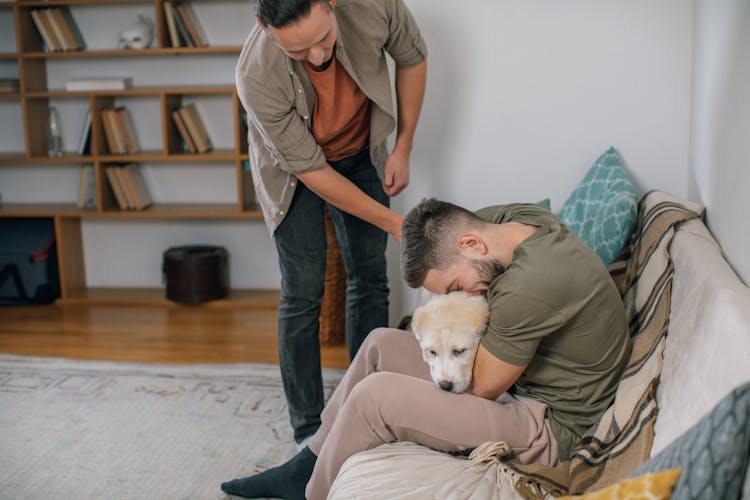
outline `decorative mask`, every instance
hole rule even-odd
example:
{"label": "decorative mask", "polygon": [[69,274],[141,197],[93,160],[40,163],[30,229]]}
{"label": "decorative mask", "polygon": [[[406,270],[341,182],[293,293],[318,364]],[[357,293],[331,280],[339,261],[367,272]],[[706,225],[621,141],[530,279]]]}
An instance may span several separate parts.
{"label": "decorative mask", "polygon": [[151,19],[139,14],[137,22],[130,28],[120,32],[119,37],[119,49],[143,49],[149,47],[153,39],[153,23]]}

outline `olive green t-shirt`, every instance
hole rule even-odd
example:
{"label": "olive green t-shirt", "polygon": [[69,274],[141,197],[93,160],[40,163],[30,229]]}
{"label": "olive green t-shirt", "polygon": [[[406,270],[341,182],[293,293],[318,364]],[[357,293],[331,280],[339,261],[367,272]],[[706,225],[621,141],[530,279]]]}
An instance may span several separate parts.
{"label": "olive green t-shirt", "polygon": [[623,303],[614,283],[599,257],[563,223],[547,210],[536,205],[513,204],[483,208],[475,213],[484,220],[495,223],[518,222],[539,227],[515,249],[511,263],[491,284],[488,291],[490,314],[488,329],[481,343],[493,355],[509,364],[528,366],[509,392],[548,404],[547,417],[558,443],[560,459],[567,460],[582,435],[602,414],[611,403],[630,352],[630,340]]}

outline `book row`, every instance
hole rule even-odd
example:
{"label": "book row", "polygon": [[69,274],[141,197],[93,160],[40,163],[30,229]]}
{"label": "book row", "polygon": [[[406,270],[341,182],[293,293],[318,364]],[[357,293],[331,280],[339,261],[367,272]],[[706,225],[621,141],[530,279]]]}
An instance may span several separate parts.
{"label": "book row", "polygon": [[[99,111],[104,132],[104,137],[108,153],[114,155],[135,155],[141,150],[138,141],[133,121],[129,110],[123,105]],[[213,150],[213,144],[199,113],[195,105],[191,103],[176,109],[172,112],[172,119],[182,141],[180,152],[195,153],[205,153]],[[76,153],[81,156],[91,154],[91,113],[87,112]]]}
{"label": "book row", "polygon": [[31,17],[46,46],[48,51],[72,51],[85,49],[86,45],[82,35],[69,10],[66,6],[31,10]]}
{"label": "book row", "polygon": [[[33,22],[46,47],[48,52],[86,50],[86,43],[68,7],[61,6],[35,9],[30,11]],[[168,37],[168,46],[175,47],[208,47],[208,41],[196,14],[189,3],[178,1],[165,1],[163,5],[164,15]]]}
{"label": "book row", "polygon": [[[138,164],[133,163],[120,165],[109,165],[104,168],[104,172],[118,206],[123,210],[142,210],[152,205],[152,199]],[[92,209],[96,207],[95,176],[93,165],[82,165],[79,170],[79,177],[77,207],[84,209]]]}
{"label": "book row", "polygon": [[164,15],[169,35],[169,41],[172,47],[204,47],[208,46],[207,39],[192,8],[188,3],[167,1],[163,3]]}

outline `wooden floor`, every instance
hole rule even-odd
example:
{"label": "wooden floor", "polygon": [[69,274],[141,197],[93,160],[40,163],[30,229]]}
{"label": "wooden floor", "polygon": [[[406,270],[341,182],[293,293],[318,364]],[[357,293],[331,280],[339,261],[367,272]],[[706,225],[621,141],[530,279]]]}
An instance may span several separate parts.
{"label": "wooden floor", "polygon": [[[36,356],[178,364],[207,363],[234,363],[253,362],[278,363],[276,330],[277,311],[273,309],[250,309],[236,308],[216,309],[200,307],[137,307],[75,304],[63,305],[16,307],[0,307],[0,352]],[[342,368],[349,365],[345,345],[321,348],[322,366]]]}

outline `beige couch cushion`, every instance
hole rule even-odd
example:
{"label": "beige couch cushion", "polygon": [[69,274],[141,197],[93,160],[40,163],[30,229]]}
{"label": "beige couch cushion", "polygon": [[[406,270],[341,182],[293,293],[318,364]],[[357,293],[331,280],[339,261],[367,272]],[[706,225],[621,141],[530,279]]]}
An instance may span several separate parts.
{"label": "beige couch cushion", "polygon": [[681,225],[674,238],[671,251],[675,269],[669,331],[667,336],[661,377],[657,392],[659,412],[655,426],[655,437],[651,453],[653,457],[673,440],[695,424],[735,387],[750,380],[750,290],[741,282],[722,256],[721,249],[702,222],[694,220]]}
{"label": "beige couch cushion", "polygon": [[467,462],[410,442],[399,442],[385,445],[348,457],[329,492],[328,500],[383,500],[432,500],[436,499],[455,500],[513,500],[521,498],[511,484],[502,474],[497,464],[466,469]]}

